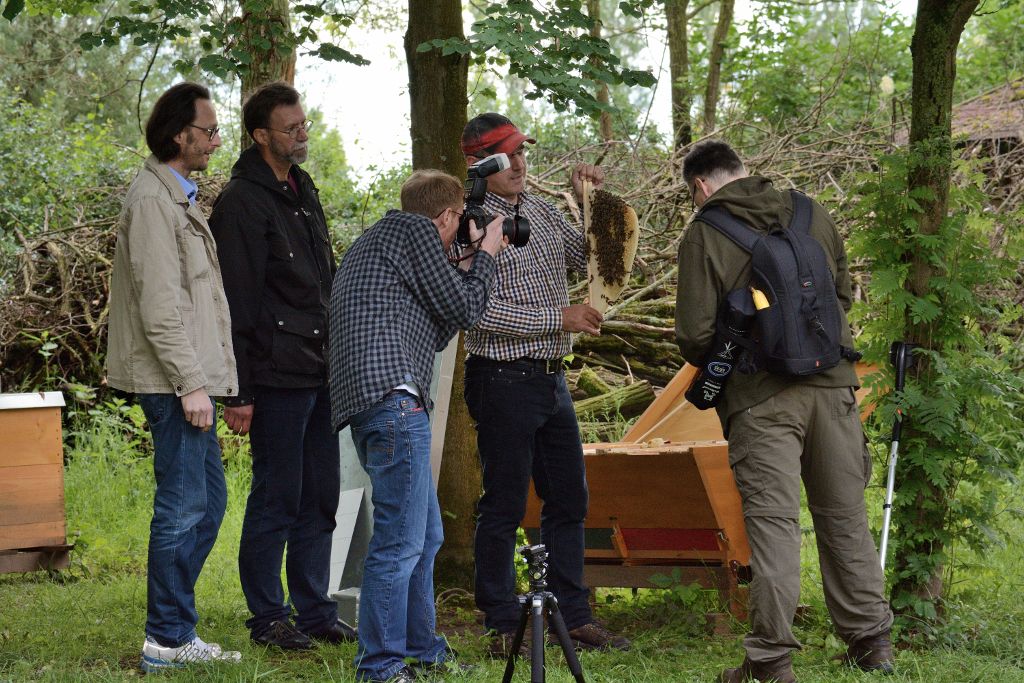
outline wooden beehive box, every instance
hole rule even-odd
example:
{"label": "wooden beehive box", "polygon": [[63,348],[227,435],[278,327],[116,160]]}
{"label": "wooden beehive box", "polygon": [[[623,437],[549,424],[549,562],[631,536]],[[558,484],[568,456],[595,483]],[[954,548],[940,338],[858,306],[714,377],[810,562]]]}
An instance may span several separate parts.
{"label": "wooden beehive box", "polygon": [[20,572],[61,568],[68,564],[64,502],[63,458],[61,426],[61,408],[66,404],[60,392],[41,392],[25,394],[0,394],[0,572]]}

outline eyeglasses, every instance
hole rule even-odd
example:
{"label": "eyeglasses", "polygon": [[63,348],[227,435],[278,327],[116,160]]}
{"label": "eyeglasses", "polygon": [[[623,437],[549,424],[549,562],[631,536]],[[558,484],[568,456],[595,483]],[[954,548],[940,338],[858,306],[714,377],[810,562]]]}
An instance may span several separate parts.
{"label": "eyeglasses", "polygon": [[313,125],[313,120],[306,119],[300,123],[290,127],[287,129],[275,129],[267,127],[266,129],[286,134],[291,139],[296,139],[300,130],[308,132]]}
{"label": "eyeglasses", "polygon": [[209,127],[209,128],[198,126],[194,124],[187,124],[191,127],[195,128],[204,132],[207,134],[210,141],[219,133],[220,129],[218,126]]}
{"label": "eyeglasses", "polygon": [[463,213],[456,210],[448,206],[447,208],[438,213],[435,217],[435,219],[443,215],[446,211],[450,211],[454,214],[461,220]]}

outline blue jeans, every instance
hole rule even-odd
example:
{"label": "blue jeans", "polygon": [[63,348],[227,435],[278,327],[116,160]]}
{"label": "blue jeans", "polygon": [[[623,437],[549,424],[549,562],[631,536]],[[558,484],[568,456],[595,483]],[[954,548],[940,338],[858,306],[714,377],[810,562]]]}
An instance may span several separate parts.
{"label": "blue jeans", "polygon": [[477,607],[485,614],[485,627],[502,633],[516,630],[521,609],[517,599],[513,560],[516,531],[524,515],[531,477],[538,496],[543,502],[540,535],[549,552],[548,586],[558,601],[569,630],[592,622],[588,588],[583,584],[584,524],[589,500],[580,435],[572,401],[563,373],[548,374],[528,364],[497,362],[473,356],[466,361],[465,397],[470,415],[476,424],[484,490],[479,502],[475,546],[475,595]]}
{"label": "blue jeans", "polygon": [[248,607],[253,616],[245,624],[256,635],[274,621],[290,618],[292,608],[285,600],[281,579],[282,561],[287,547],[286,573],[289,597],[297,612],[296,625],[300,630],[310,632],[323,629],[338,620],[337,604],[328,597],[332,535],[336,525],[335,518],[340,492],[340,451],[337,437],[331,428],[329,396],[327,387],[294,389],[257,387],[254,393],[254,411],[250,434],[253,476],[241,533],[239,553],[239,576]]}
{"label": "blue jeans", "polygon": [[446,641],[435,633],[435,610],[433,580],[434,558],[444,539],[439,507],[431,476],[430,457],[431,436],[428,415],[416,396],[403,391],[393,391],[377,404],[351,418],[351,432],[358,456],[372,483],[373,532],[364,566],[358,621],[359,645],[355,661],[358,680],[386,680],[403,668],[406,656],[422,662],[443,662],[446,656]]}
{"label": "blue jeans", "polygon": [[215,430],[204,432],[194,427],[185,420],[180,398],[172,394],[139,394],[138,400],[148,421],[154,444],[154,469],[156,484],[148,550],[146,634],[165,646],[179,646],[193,639],[198,618],[195,606],[194,586],[214,543],[225,511],[227,496],[222,460]]}

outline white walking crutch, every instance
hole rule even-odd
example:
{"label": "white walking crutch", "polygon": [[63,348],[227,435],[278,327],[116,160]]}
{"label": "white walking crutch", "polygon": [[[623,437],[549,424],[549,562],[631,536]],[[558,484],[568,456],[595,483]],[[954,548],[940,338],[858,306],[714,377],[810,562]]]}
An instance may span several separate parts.
{"label": "white walking crutch", "polygon": [[[896,466],[898,455],[899,444],[904,416],[901,409],[897,409],[892,430],[891,444],[887,478],[886,496],[884,506],[884,517],[879,553],[882,570],[885,569],[890,524],[894,492]],[[906,370],[912,368],[914,364],[912,350],[918,345],[905,342],[897,341],[890,346],[890,361],[895,369],[895,392],[903,392]]]}

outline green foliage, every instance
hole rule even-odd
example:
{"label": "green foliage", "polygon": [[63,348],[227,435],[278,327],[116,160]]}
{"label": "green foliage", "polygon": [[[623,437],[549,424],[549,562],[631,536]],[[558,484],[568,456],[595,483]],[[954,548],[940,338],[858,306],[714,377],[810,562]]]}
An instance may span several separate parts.
{"label": "green foliage", "polygon": [[[188,74],[198,67],[221,78],[236,74],[241,77],[249,74],[254,50],[272,52],[279,57],[286,57],[305,44],[316,45],[307,53],[325,60],[367,64],[365,59],[328,40],[322,40],[315,29],[317,25],[348,26],[354,21],[352,15],[343,11],[328,11],[325,4],[295,4],[288,9],[298,28],[292,29],[287,17],[279,16],[272,0],[241,0],[238,14],[225,16],[215,4],[206,0],[133,0],[126,11],[106,17],[99,26],[80,35],[77,42],[85,50],[119,45],[124,41],[138,45],[158,46],[192,38],[197,40],[203,52],[196,60],[183,55],[174,64],[181,74]],[[50,11],[69,14],[92,10],[73,1],[55,2]]]}
{"label": "green foliage", "polygon": [[10,274],[13,255],[20,245],[18,235],[28,239],[41,230],[114,215],[119,211],[119,205],[110,202],[110,194],[117,191],[126,181],[129,168],[138,162],[131,155],[111,144],[112,130],[94,114],[86,114],[81,121],[67,121],[63,111],[47,96],[38,107],[19,99],[12,93],[0,90],[0,108],[7,113],[4,133],[0,138],[0,221],[0,289]]}
{"label": "green foliage", "polygon": [[[888,97],[880,90],[882,78],[892,79],[895,93],[900,94],[909,88],[911,63],[908,49],[912,24],[896,14],[867,3],[798,6],[791,3],[761,2],[732,49],[727,50],[723,68],[723,111],[727,120],[770,125],[774,128],[784,128],[814,116],[842,129],[843,125],[866,119],[884,121],[888,114]],[[827,112],[819,112],[819,104],[830,100]]]}
{"label": "green foliage", "polygon": [[[917,219],[926,190],[907,191],[908,172],[912,166],[927,163],[920,149],[912,153],[881,155],[876,172],[862,175],[851,211],[856,223],[849,247],[852,256],[870,262],[871,280],[867,288],[867,302],[855,309],[855,320],[864,329],[859,341],[867,359],[885,368],[883,381],[874,388],[882,403],[873,416],[880,434],[900,409],[907,421],[900,449],[893,517],[891,578],[896,585],[892,603],[917,630],[932,634],[941,624],[942,596],[930,596],[925,589],[933,577],[960,569],[954,553],[959,546],[982,552],[1005,541],[1006,510],[1002,500],[1018,481],[1017,475],[1024,460],[1024,381],[1006,350],[1015,344],[1006,334],[1007,323],[1021,321],[1021,310],[1009,298],[1015,263],[992,255],[987,242],[995,220],[1016,220],[1011,216],[998,217],[987,211],[980,179],[969,162],[959,162],[959,182],[950,189],[950,212],[934,236],[920,233]],[[890,341],[908,338],[912,328],[927,330],[917,354],[919,369],[908,377],[904,392],[894,393],[886,355]],[[925,293],[917,297],[908,287],[913,258],[922,259],[935,268]]]}
{"label": "green foliage", "polygon": [[482,17],[473,23],[473,32],[465,41],[453,38],[429,41],[417,47],[422,52],[440,48],[444,56],[455,53],[472,55],[474,64],[507,67],[510,75],[530,82],[535,88],[525,95],[530,100],[545,98],[560,112],[574,107],[593,117],[603,111],[616,111],[612,105],[599,102],[591,91],[595,82],[650,87],[656,81],[651,73],[623,67],[619,57],[613,54],[607,40],[590,36],[591,19],[583,12],[581,0],[561,0],[545,10],[526,0],[513,0],[506,3],[492,3],[484,9]]}
{"label": "green foliage", "polygon": [[989,89],[1003,85],[1024,76],[1024,32],[1020,31],[1024,23],[1024,2],[1020,0],[983,0],[976,11],[975,16],[967,24],[959,46],[957,60],[956,101],[971,97]]}

